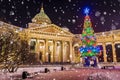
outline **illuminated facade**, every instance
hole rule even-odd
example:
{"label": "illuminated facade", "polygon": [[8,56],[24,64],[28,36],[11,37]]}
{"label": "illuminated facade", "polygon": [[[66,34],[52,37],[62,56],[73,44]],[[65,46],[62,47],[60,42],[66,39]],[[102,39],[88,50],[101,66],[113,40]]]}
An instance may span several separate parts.
{"label": "illuminated facade", "polygon": [[[32,19],[32,23],[29,23],[28,28],[22,30],[18,27],[2,22],[0,22],[0,26],[9,26],[7,27],[14,26],[10,28],[12,28],[16,30],[21,30],[19,33],[22,39],[27,39],[28,43],[30,47],[30,52],[36,54],[36,57],[37,61],[42,61],[43,63],[46,62],[50,63],[59,62],[57,63],[66,62],[82,62],[81,56],[79,50],[80,45],[81,47],[81,42],[80,40],[81,34],[74,34],[70,33],[68,29],[66,28],[61,28],[58,26],[54,24],[53,25],[51,21],[49,18],[45,13],[43,8],[42,7],[40,13],[39,13]],[[114,31],[103,32],[97,33],[95,34],[97,39],[97,44],[101,46],[101,56],[98,57],[98,61],[101,62],[120,62],[120,30],[112,30]]]}

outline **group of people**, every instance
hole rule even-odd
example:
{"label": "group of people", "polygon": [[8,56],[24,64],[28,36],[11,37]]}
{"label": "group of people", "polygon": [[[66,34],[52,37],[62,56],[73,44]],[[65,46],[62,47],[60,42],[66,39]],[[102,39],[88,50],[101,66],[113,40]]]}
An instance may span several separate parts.
{"label": "group of people", "polygon": [[96,57],[85,57],[84,60],[84,66],[87,67],[97,67],[97,62]]}

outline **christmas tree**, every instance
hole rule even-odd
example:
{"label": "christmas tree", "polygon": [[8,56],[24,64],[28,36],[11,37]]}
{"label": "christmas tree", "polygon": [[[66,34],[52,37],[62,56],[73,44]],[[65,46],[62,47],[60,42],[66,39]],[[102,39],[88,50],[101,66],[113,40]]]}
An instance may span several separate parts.
{"label": "christmas tree", "polygon": [[82,45],[80,48],[80,52],[82,57],[92,57],[97,55],[100,51],[99,45],[98,47],[96,44],[96,38],[94,34],[94,29],[93,31],[92,24],[90,18],[88,14],[89,14],[89,10],[87,7],[84,12],[85,12],[86,15],[84,21],[84,26],[81,37]]}

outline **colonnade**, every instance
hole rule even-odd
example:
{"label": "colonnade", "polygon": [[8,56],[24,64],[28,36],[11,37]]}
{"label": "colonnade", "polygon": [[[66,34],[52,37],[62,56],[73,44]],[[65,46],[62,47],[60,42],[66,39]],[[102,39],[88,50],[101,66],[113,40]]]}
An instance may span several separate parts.
{"label": "colonnade", "polygon": [[[47,62],[51,63],[58,62],[58,63],[63,62],[72,62],[74,57],[72,43],[71,41],[57,40],[53,40],[49,39],[51,40],[47,39],[33,39],[33,42],[34,40],[36,44],[35,45],[35,50],[37,61]],[[32,40],[31,38],[30,43]]]}
{"label": "colonnade", "polygon": [[[110,43],[108,44],[112,46],[112,50],[113,62],[117,62],[116,55],[115,47],[115,43]],[[106,49],[106,45],[109,45],[106,43],[102,43],[103,51],[103,56],[104,62],[107,62],[107,58]]]}

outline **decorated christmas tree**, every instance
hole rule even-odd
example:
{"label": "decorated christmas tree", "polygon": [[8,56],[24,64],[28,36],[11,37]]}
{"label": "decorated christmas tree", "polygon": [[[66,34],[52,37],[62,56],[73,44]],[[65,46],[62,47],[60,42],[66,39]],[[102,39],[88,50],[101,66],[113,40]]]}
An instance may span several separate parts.
{"label": "decorated christmas tree", "polygon": [[101,51],[100,50],[99,46],[96,45],[96,38],[94,34],[94,29],[93,31],[92,24],[90,18],[88,14],[89,13],[89,9],[87,8],[86,7],[85,12],[86,15],[84,21],[84,26],[81,37],[82,45],[80,48],[80,52],[82,57],[85,58],[89,58],[87,57],[91,58],[97,56],[95,55],[99,55],[97,54]]}

